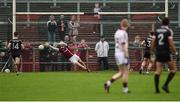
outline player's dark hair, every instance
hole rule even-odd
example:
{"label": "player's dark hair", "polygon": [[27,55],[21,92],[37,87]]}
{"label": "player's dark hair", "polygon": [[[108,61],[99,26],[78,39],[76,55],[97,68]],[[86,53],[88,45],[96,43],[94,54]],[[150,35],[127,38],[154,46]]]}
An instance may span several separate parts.
{"label": "player's dark hair", "polygon": [[74,46],[74,42],[72,41],[71,40],[68,44],[68,45],[73,44]]}
{"label": "player's dark hair", "polygon": [[162,19],[162,25],[166,25],[164,26],[169,25],[170,20],[168,20],[170,19],[166,17]]}
{"label": "player's dark hair", "polygon": [[14,32],[14,36],[16,37],[20,34],[18,32]]}

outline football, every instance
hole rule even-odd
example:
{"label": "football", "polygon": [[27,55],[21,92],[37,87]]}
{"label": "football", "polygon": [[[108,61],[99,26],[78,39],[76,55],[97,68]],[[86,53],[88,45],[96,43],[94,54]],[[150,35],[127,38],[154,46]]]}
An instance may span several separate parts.
{"label": "football", "polygon": [[9,69],[5,69],[5,73],[10,73],[10,70]]}
{"label": "football", "polygon": [[39,50],[43,50],[44,49],[44,45],[40,45],[38,46]]}

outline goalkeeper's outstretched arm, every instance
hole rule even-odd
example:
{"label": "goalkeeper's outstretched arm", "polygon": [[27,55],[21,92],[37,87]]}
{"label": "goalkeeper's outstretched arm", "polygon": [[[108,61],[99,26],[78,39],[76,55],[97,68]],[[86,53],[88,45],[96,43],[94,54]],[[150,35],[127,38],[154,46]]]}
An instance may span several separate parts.
{"label": "goalkeeper's outstretched arm", "polygon": [[59,51],[59,49],[51,45],[49,45],[49,47],[56,51]]}

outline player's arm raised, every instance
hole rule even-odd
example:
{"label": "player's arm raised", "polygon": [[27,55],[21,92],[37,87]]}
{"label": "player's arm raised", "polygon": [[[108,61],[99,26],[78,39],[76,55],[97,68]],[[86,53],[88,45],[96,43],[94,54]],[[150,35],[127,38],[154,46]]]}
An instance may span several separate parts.
{"label": "player's arm raised", "polygon": [[12,43],[11,39],[8,44],[9,45],[6,45],[9,50],[11,47],[11,41]]}

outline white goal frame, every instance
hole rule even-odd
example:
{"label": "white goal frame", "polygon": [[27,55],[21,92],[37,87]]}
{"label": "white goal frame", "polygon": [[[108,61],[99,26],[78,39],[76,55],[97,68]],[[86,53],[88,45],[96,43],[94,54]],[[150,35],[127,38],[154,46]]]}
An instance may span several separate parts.
{"label": "white goal frame", "polygon": [[[59,14],[68,15],[74,15],[72,14],[79,15],[83,15],[86,13],[84,12],[16,12],[16,0],[13,0],[12,9],[13,13],[12,11],[12,33],[13,31],[12,36],[12,38],[14,38],[14,34],[13,34],[16,30],[16,15],[37,15],[35,14],[42,15],[61,15]],[[147,15],[150,14],[165,14],[166,17],[168,17],[168,0],[165,0],[165,11],[163,12],[100,12],[97,14],[102,15],[111,15],[124,14],[124,15],[131,14],[129,15],[134,14],[142,14],[146,15],[147,13]]]}

